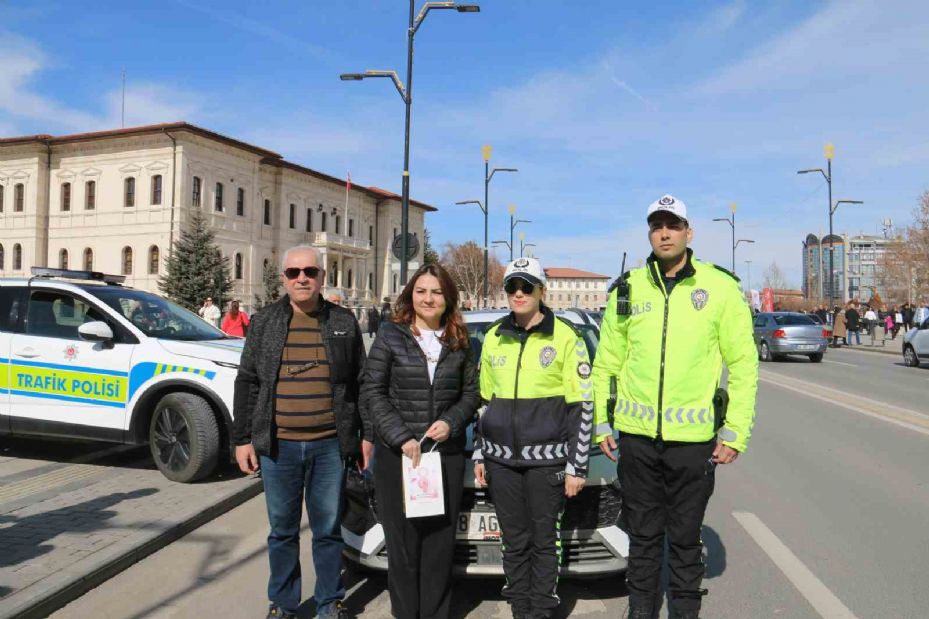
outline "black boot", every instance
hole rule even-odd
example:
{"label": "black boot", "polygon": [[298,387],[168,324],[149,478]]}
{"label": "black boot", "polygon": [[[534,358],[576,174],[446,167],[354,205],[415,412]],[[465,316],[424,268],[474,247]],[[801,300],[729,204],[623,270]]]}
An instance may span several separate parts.
{"label": "black boot", "polygon": [[628,619],[654,619],[655,615],[655,604],[648,602],[644,602],[640,600],[636,600],[630,597],[628,613]]}
{"label": "black boot", "polygon": [[699,619],[699,614],[702,602],[702,597],[706,594],[706,590],[700,590],[692,594],[686,594],[676,597],[671,597],[669,601],[669,619]]}

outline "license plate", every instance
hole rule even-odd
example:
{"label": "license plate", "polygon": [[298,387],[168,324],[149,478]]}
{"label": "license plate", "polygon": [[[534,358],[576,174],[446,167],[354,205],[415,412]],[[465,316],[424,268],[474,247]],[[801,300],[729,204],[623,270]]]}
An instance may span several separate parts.
{"label": "license plate", "polygon": [[481,541],[499,541],[501,535],[499,523],[497,517],[494,513],[469,512],[460,514],[456,533],[456,537],[460,539],[476,540]]}
{"label": "license plate", "polygon": [[802,345],[798,346],[799,350],[815,350],[819,347],[816,345]]}

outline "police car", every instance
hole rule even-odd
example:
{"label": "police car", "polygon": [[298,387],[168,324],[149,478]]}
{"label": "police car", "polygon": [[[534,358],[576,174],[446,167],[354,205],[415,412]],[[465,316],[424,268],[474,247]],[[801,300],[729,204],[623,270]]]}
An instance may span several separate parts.
{"label": "police car", "polygon": [[[561,575],[573,577],[594,577],[625,571],[629,543],[627,535],[618,526],[621,503],[615,465],[594,446],[591,451],[587,483],[579,495],[568,501],[561,521],[562,555]],[[492,500],[485,488],[478,487],[473,476],[466,471],[462,502],[457,529],[453,568],[457,574],[468,576],[503,576],[500,526]],[[387,570],[388,562],[383,530],[380,524],[376,524],[361,536],[343,527],[342,531],[346,544],[346,556],[366,569]],[[483,310],[463,313],[475,353],[479,357],[485,329],[508,312]],[[573,324],[583,336],[592,361],[599,337],[599,328],[577,311],[555,311],[555,313]],[[469,458],[472,448],[472,427],[468,428],[467,454]]]}
{"label": "police car", "polygon": [[189,311],[157,295],[123,286],[124,277],[92,272],[33,267],[31,278],[0,279],[0,434],[97,440],[149,446],[158,469],[172,481],[191,482],[210,474],[221,457],[228,458],[231,451],[233,385],[244,340],[228,336]]}

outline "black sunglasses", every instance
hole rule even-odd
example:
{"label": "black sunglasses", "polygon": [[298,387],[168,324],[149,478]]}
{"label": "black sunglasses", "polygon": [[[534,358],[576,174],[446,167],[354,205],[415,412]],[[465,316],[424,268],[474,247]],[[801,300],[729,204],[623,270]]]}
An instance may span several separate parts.
{"label": "black sunglasses", "polygon": [[284,275],[291,280],[298,278],[301,272],[310,278],[316,278],[319,274],[321,270],[319,267],[313,266],[308,266],[301,268],[293,267],[284,269]]}
{"label": "black sunglasses", "polygon": [[504,291],[509,295],[515,294],[520,289],[524,294],[529,295],[533,294],[536,285],[526,280],[519,278],[513,278],[504,283]]}

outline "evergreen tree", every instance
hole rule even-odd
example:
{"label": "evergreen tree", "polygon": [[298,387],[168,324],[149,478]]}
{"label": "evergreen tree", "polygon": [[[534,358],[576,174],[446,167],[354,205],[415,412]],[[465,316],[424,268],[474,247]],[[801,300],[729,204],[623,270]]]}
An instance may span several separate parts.
{"label": "evergreen tree", "polygon": [[262,293],[255,296],[255,311],[269,305],[279,299],[281,295],[280,290],[281,283],[280,278],[273,260],[269,260],[263,265],[262,280]]}
{"label": "evergreen tree", "polygon": [[201,307],[205,298],[212,297],[215,304],[222,309],[226,302],[230,300],[233,287],[229,259],[223,256],[219,247],[214,241],[214,233],[208,228],[205,220],[199,212],[194,211],[189,230],[181,230],[180,236],[166,260],[166,268],[158,283],[159,290],[170,299],[195,312]]}
{"label": "evergreen tree", "polygon": [[430,239],[430,234],[428,229],[424,229],[423,257],[423,264],[438,264],[440,261],[440,257],[431,244]]}

